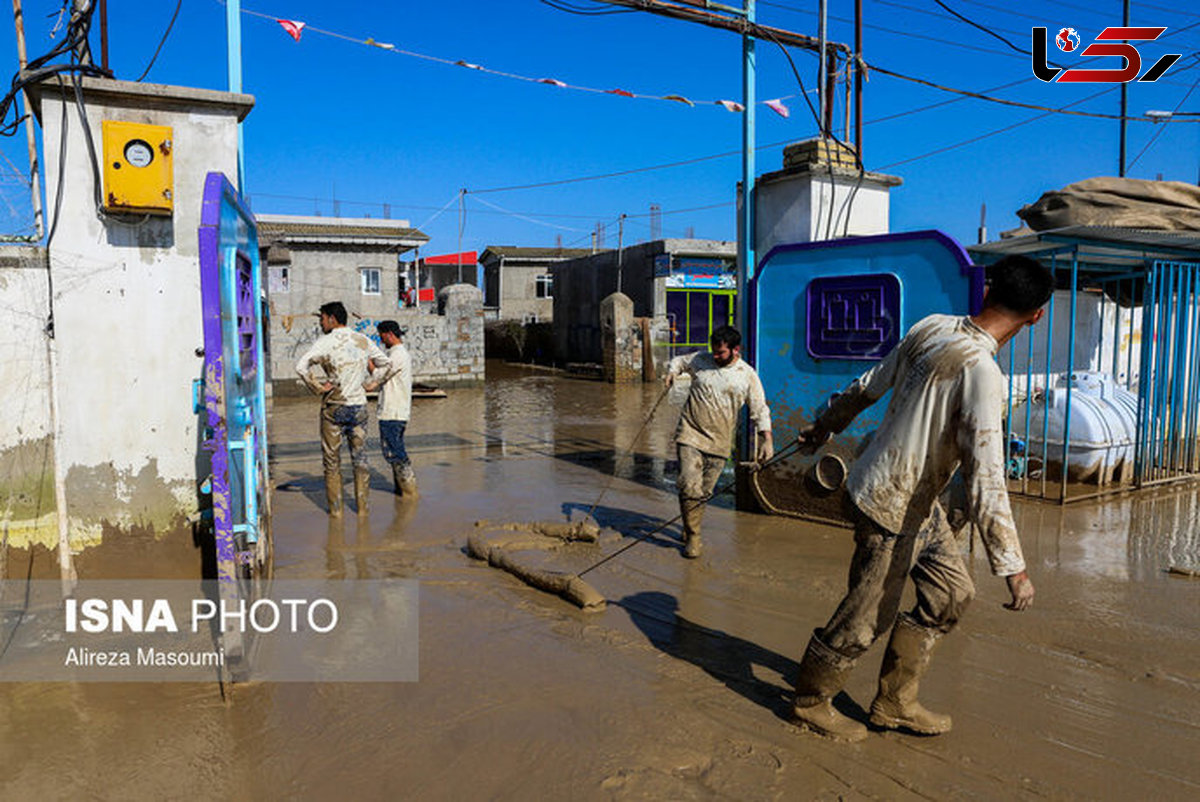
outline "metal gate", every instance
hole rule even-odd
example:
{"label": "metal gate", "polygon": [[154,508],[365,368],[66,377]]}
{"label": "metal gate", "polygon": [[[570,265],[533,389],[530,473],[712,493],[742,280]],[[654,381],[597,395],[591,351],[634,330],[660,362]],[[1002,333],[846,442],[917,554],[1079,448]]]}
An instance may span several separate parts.
{"label": "metal gate", "polygon": [[1200,405],[1200,372],[1197,368],[1200,327],[1200,263],[1154,261],[1147,274],[1142,309],[1142,330],[1150,335],[1142,337],[1134,481],[1139,487],[1192,477],[1197,471],[1198,409]]}
{"label": "metal gate", "polygon": [[[258,241],[254,218],[224,174],[213,172],[206,176],[199,234],[200,271],[204,338],[204,369],[201,398],[197,398],[197,409],[205,414],[204,449],[212,454],[211,488],[216,567],[222,601],[229,605],[258,594],[255,584],[269,577],[272,562],[265,392],[264,328]],[[223,640],[226,660],[236,662],[245,654],[242,640],[227,633]]]}

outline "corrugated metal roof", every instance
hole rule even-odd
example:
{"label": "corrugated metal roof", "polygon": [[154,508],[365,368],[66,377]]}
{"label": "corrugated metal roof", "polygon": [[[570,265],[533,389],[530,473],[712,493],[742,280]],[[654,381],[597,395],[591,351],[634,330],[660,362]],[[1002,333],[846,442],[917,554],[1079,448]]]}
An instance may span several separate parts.
{"label": "corrugated metal roof", "polygon": [[319,237],[325,240],[341,238],[390,239],[400,239],[428,241],[430,237],[417,229],[407,226],[360,226],[333,224],[327,225],[311,223],[284,223],[259,221],[258,228],[260,239],[300,239],[308,237]]}
{"label": "corrugated metal roof", "polygon": [[1081,269],[1104,271],[1136,269],[1156,260],[1200,261],[1200,232],[1143,230],[1097,226],[1071,226],[970,246],[966,249],[978,264],[990,264],[1009,254],[1025,255],[1049,265],[1052,259],[1058,268],[1070,268],[1072,258],[1077,258]]}
{"label": "corrugated metal roof", "polygon": [[549,248],[506,246],[489,246],[481,253],[480,258],[489,253],[505,258],[556,259],[570,259],[592,254],[592,250],[588,248]]}

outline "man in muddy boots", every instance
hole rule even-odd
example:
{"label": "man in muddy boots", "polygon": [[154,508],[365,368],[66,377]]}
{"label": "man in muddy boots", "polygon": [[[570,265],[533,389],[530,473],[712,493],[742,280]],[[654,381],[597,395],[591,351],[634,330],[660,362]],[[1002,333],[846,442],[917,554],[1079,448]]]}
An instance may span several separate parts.
{"label": "man in muddy boots", "polygon": [[773,453],[770,414],[759,378],[753,368],[740,359],[741,334],[733,327],[725,326],[713,331],[710,341],[711,351],[678,356],[670,361],[664,381],[668,389],[682,372],[691,376],[691,387],[676,432],[680,470],[678,488],[684,536],[683,555],[688,558],[695,558],[701,555],[701,527],[704,505],[718,481],[731,450],[739,412],[744,404],[749,405],[750,415],[758,434],[756,458],[760,463],[769,459]]}
{"label": "man in muddy boots", "polygon": [[[993,355],[1021,329],[1038,322],[1055,283],[1050,271],[1027,257],[1009,256],[989,268],[990,283],[980,314],[967,317],[932,315],[916,323],[889,355],[831,399],[799,436],[804,451],[811,453],[891,389],[892,396],[881,425],[847,475],[847,511],[855,525],[855,552],[850,565],[848,591],[828,624],[813,633],[798,673],[793,713],[800,724],[826,737],[854,741],[867,737],[866,727],[834,710],[832,703],[856,661],[887,629],[892,628],[869,718],[875,726],[932,735],[948,732],[952,718],[925,709],[917,700],[918,687],[938,640],[956,625],[975,593],[965,560],[938,498],[957,469],[966,487],[968,517],[979,531],[993,574],[1006,578],[1012,601],[1004,606],[1016,612],[1030,607],[1035,591],[1027,573],[1008,498],[1002,421],[1007,390]],[[916,606],[896,617],[908,575],[915,584]]]}
{"label": "man in muddy boots", "polygon": [[[340,452],[342,436],[347,438],[353,465],[356,507],[359,515],[367,513],[369,470],[365,447],[367,414],[365,384],[369,373],[368,362],[376,369],[388,368],[388,358],[370,338],[347,327],[347,311],[340,302],[330,302],[321,306],[318,313],[323,334],[297,362],[296,371],[311,390],[322,396],[320,431],[327,502],[330,515],[340,515],[342,510],[342,478],[340,468]],[[323,368],[325,379],[318,381],[309,373],[313,364]]]}
{"label": "man in muddy boots", "polygon": [[415,475],[405,448],[404,435],[411,409],[412,387],[411,357],[402,342],[404,331],[395,320],[383,320],[376,327],[387,352],[389,367],[366,385],[367,392],[379,389],[377,412],[383,456],[392,468],[396,495],[414,497],[418,494]]}

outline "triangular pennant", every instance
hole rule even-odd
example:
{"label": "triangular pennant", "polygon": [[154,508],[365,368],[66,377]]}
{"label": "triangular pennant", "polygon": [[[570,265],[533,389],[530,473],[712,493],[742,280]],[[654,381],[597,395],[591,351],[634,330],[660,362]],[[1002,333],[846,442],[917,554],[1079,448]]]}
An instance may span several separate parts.
{"label": "triangular pennant", "polygon": [[665,100],[669,100],[682,103],[688,106],[694,106],[694,103],[685,97],[678,95],[668,95],[661,98]]}
{"label": "triangular pennant", "polygon": [[787,119],[790,115],[790,111],[787,106],[783,103],[781,99],[764,100],[765,105],[766,105],[781,116]]}
{"label": "triangular pennant", "polygon": [[553,85],[559,87],[567,87],[567,84],[559,80],[551,78],[540,78],[537,82]]}
{"label": "triangular pennant", "polygon": [[634,94],[625,90],[621,89],[611,89],[606,91],[606,93],[612,94],[624,97],[634,97]]}
{"label": "triangular pennant", "polygon": [[745,108],[743,104],[729,100],[719,100],[715,102],[724,107],[727,111],[734,112],[743,112]]}
{"label": "triangular pennant", "polygon": [[477,70],[481,70],[484,68],[480,65],[468,62],[460,59],[454,62],[456,65],[471,69]]}
{"label": "triangular pennant", "polygon": [[306,25],[306,22],[284,19],[277,19],[277,21],[283,28],[296,42],[300,41],[303,29]]}
{"label": "triangular pennant", "polygon": [[394,44],[379,42],[371,38],[365,40],[365,44],[387,50],[394,50],[395,46]]}

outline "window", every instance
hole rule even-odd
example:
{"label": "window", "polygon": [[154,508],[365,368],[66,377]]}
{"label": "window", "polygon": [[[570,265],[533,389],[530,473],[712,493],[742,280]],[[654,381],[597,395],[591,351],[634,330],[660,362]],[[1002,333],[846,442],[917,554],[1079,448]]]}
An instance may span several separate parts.
{"label": "window", "polygon": [[553,279],[552,275],[538,275],[536,278],[536,298],[552,298]]}
{"label": "window", "polygon": [[282,267],[270,267],[268,274],[268,292],[272,294],[282,294],[290,292],[289,275],[289,267],[284,266]]}
{"label": "window", "polygon": [[379,268],[360,268],[361,286],[361,293],[364,295],[377,295],[381,294],[380,285],[380,274],[381,272]]}

